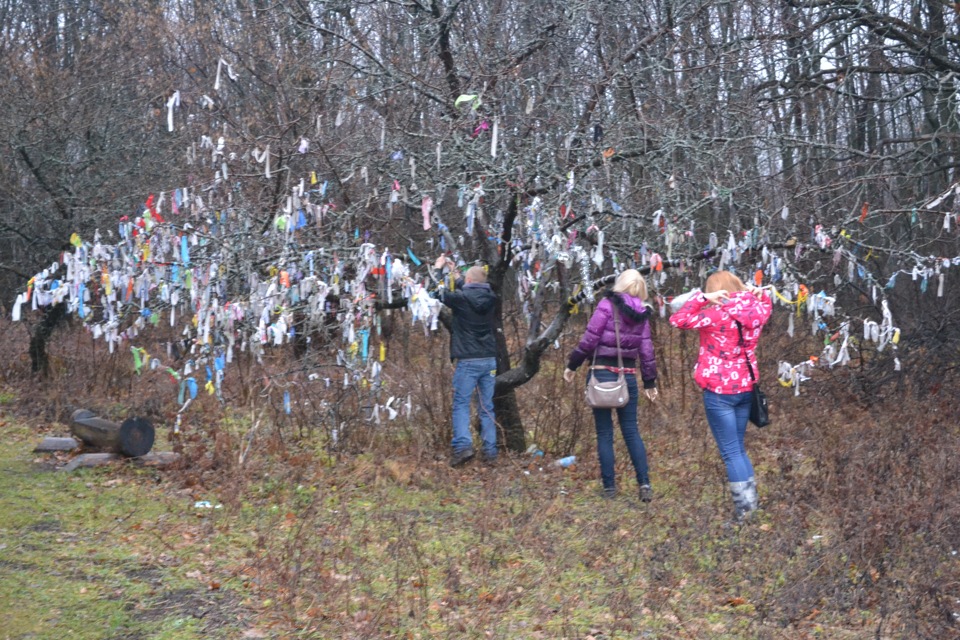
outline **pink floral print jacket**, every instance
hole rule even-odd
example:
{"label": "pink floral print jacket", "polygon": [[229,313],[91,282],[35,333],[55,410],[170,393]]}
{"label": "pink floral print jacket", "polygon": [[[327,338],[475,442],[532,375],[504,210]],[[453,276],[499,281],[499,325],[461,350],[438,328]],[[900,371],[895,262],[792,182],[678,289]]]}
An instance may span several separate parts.
{"label": "pink floral print jacket", "polygon": [[[730,293],[730,299],[720,305],[710,305],[702,293],[697,293],[679,310],[670,317],[670,324],[681,329],[695,329],[699,331],[700,341],[699,355],[694,371],[695,382],[704,389],[720,394],[733,394],[752,391],[752,384],[745,357],[749,356],[754,372],[759,378],[755,351],[762,329],[772,313],[772,302],[766,293],[757,296],[747,291]],[[738,329],[735,321],[739,321],[743,328],[744,347],[741,347]]]}

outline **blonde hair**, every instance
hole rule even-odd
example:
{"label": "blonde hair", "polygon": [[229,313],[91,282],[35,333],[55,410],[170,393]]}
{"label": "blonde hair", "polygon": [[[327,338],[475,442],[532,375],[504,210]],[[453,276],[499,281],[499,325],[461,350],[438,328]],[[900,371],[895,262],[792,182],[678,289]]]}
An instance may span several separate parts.
{"label": "blonde hair", "polygon": [[646,301],[648,297],[648,293],[645,281],[642,275],[635,269],[628,269],[620,273],[615,282],[613,288],[613,292],[618,293],[626,293],[641,300]]}
{"label": "blonde hair", "polygon": [[473,266],[468,269],[465,274],[465,282],[470,283],[487,283],[487,275],[485,269],[479,266]]}
{"label": "blonde hair", "polygon": [[718,271],[708,277],[704,286],[704,293],[710,293],[721,290],[725,290],[732,293],[746,290],[744,283],[735,275],[728,271]]}

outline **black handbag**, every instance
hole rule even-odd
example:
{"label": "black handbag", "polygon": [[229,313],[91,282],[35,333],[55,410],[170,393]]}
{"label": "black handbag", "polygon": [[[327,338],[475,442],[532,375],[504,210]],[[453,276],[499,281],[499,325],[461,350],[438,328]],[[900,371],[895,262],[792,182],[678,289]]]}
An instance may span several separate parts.
{"label": "black handbag", "polygon": [[742,324],[735,320],[738,329],[739,337],[739,346],[744,347],[744,351],[747,367],[753,382],[751,407],[750,408],[749,420],[759,428],[767,427],[770,423],[768,408],[768,400],[761,390],[746,351],[742,328]]}
{"label": "black handbag", "polygon": [[613,312],[617,346],[618,366],[619,372],[617,380],[609,382],[601,382],[597,380],[594,371],[596,367],[596,350],[595,350],[589,378],[586,386],[585,395],[586,403],[591,407],[597,409],[611,409],[624,407],[629,401],[629,392],[623,369],[622,355],[620,350],[619,315],[615,306]]}

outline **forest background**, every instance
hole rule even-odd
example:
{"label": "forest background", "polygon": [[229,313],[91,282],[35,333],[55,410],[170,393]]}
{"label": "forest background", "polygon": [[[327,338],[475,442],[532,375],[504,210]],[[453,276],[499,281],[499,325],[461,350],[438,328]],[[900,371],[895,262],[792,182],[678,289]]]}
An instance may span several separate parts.
{"label": "forest background", "polygon": [[[198,588],[239,595],[217,625],[254,621],[291,637],[439,635],[665,637],[956,637],[960,610],[960,464],[957,460],[957,304],[960,17],[955,5],[936,1],[620,2],[141,2],[24,2],[1,1],[0,278],[4,310],[3,405],[12,422],[42,433],[66,430],[70,410],[82,405],[114,418],[136,413],[153,419],[183,463],[154,477],[169,489],[167,505],[215,494],[225,511],[191,530],[184,555],[198,539],[222,553],[202,569]],[[593,284],[631,264],[647,273],[657,309],[720,265],[777,287],[784,299],[764,335],[761,376],[773,402],[774,426],[751,435],[766,513],[753,527],[730,532],[718,460],[690,376],[696,338],[656,326],[662,403],[640,409],[659,497],[648,512],[625,499],[612,507],[597,501],[591,416],[559,375],[591,309]],[[180,235],[207,238],[192,257],[222,281],[222,298],[243,303],[263,284],[305,271],[309,251],[330,291],[318,313],[306,299],[267,316],[269,326],[295,329],[260,353],[238,350],[216,387],[185,406],[183,381],[198,334],[187,313],[169,327],[131,312],[114,320],[129,338],[110,350],[92,329],[106,318],[63,303],[35,309],[21,297],[46,268],[90,242],[119,243],[124,225],[146,214]],[[371,246],[432,287],[426,265],[443,249],[466,264],[483,261],[500,296],[497,415],[510,460],[498,470],[444,468],[450,409],[446,333],[404,309],[411,290],[371,269]],[[166,536],[183,505],[130,525],[128,538],[150,529],[164,551],[140,554],[143,571],[183,573]],[[161,617],[158,607],[131,607],[114,620],[116,636]],[[90,474],[91,486],[143,478],[123,468]],[[578,468],[559,472],[549,462],[573,452]],[[172,602],[162,587],[138,601]],[[254,533],[244,545],[229,536],[237,529]],[[158,372],[143,363],[148,352],[164,365]],[[9,321],[19,298],[23,321]],[[145,261],[124,267],[142,277]]]}

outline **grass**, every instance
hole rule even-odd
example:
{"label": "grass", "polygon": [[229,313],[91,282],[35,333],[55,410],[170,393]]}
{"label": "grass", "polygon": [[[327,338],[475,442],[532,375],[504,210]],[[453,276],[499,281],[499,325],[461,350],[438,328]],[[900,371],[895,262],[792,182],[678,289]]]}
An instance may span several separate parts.
{"label": "grass", "polygon": [[76,638],[97,639],[237,637],[238,621],[230,619],[239,597],[228,590],[199,581],[204,569],[203,541],[207,527],[190,509],[189,501],[173,497],[157,484],[158,472],[127,467],[85,470],[72,474],[54,471],[50,463],[29,453],[40,439],[32,430],[6,420],[0,428],[4,444],[0,451],[0,604],[3,621],[0,637],[12,639]]}
{"label": "grass", "polygon": [[[775,602],[785,587],[776,574],[765,570],[771,560],[801,567],[816,549],[792,549],[784,557],[772,558],[763,549],[774,534],[764,517],[742,530],[727,526],[725,496],[714,488],[703,491],[702,506],[689,511],[688,495],[676,490],[644,506],[631,493],[608,502],[599,498],[593,469],[563,471],[526,465],[516,459],[492,471],[476,467],[454,472],[438,464],[407,460],[388,473],[358,459],[341,466],[336,476],[320,476],[309,501],[295,500],[295,492],[271,497],[283,504],[263,531],[260,565],[280,588],[268,616],[278,625],[296,628],[297,637],[388,637],[603,638],[672,637],[751,638],[778,635],[782,622],[760,612],[766,603]],[[857,637],[866,630],[859,626],[832,637]],[[795,632],[814,627],[799,620]],[[704,509],[714,513],[702,527]],[[751,566],[760,557],[763,566]]]}
{"label": "grass", "polygon": [[[667,413],[645,415],[642,429],[650,454],[656,499],[647,506],[638,501],[625,454],[618,450],[619,497],[602,500],[591,441],[578,451],[579,465],[563,470],[525,456],[509,457],[495,470],[474,463],[454,471],[428,449],[399,446],[390,452],[332,456],[313,439],[298,440],[266,426],[242,466],[237,459],[245,422],[187,430],[182,441],[189,463],[181,470],[160,471],[120,465],[68,474],[52,470],[50,460],[30,453],[40,434],[13,419],[0,417],[0,618],[0,638],[293,638],[712,638],[862,638],[957,637],[954,613],[960,574],[951,496],[958,466],[942,443],[958,442],[956,427],[911,431],[911,457],[927,456],[914,474],[917,490],[894,481],[863,483],[901,460],[899,431],[878,432],[867,415],[859,438],[840,439],[832,428],[801,438],[809,424],[782,417],[775,430],[751,433],[751,448],[765,509],[747,527],[732,526],[721,464],[705,430],[690,428],[700,417],[672,420]],[[871,443],[845,452],[845,441]],[[203,499],[222,509],[195,508]]]}
{"label": "grass", "polygon": [[[722,530],[722,521],[677,545],[676,528],[686,526],[678,490],[646,507],[630,494],[605,502],[597,493],[592,472],[527,465],[516,459],[493,471],[475,466],[456,472],[435,461],[398,460],[379,467],[361,455],[330,469],[325,463],[310,469],[310,481],[295,484],[267,475],[247,485],[243,495],[216,497],[196,486],[184,490],[168,483],[160,472],[121,466],[63,474],[34,459],[29,450],[38,438],[28,428],[6,424],[0,460],[0,509],[4,514],[0,598],[5,604],[5,638],[163,638],[238,637],[255,624],[278,637],[581,637],[602,632],[606,638],[657,637],[724,629],[725,637],[749,637],[757,614],[750,604],[730,606],[731,596],[759,597],[758,586],[731,585],[715,578],[721,564],[726,571],[764,535],[761,527],[736,536]],[[197,497],[224,504],[224,509],[194,510]],[[709,618],[693,620],[690,611],[709,611]],[[691,572],[712,578],[691,580]]]}

